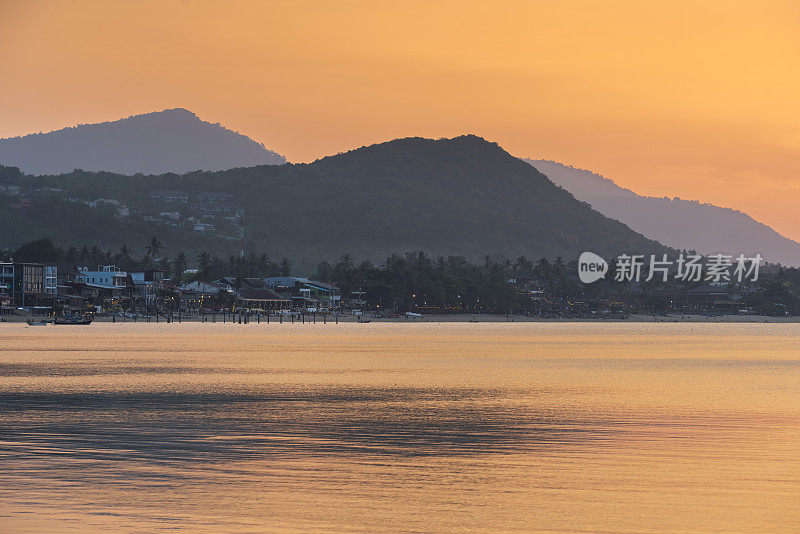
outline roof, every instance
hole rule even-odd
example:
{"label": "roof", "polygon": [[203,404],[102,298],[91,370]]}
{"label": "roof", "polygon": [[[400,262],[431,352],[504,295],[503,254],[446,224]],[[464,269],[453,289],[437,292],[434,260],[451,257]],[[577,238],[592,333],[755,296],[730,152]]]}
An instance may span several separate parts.
{"label": "roof", "polygon": [[301,277],[293,277],[290,276],[286,277],[270,277],[265,279],[266,284],[285,287],[289,287],[293,286],[297,283],[303,284],[320,290],[329,291],[335,289],[335,285],[325,282],[313,281],[307,278]]}
{"label": "roof", "polygon": [[209,294],[216,294],[222,291],[227,291],[227,288],[215,283],[209,282],[198,281],[194,281],[184,285],[180,288],[184,291],[192,291],[200,293]]}
{"label": "roof", "polygon": [[176,190],[160,189],[162,190],[155,190],[151,191],[151,195],[167,195],[188,196],[188,192]]}
{"label": "roof", "polygon": [[285,300],[272,290],[265,288],[258,288],[244,287],[238,292],[238,297],[245,300],[265,300],[283,301]]}
{"label": "roof", "polygon": [[199,199],[220,200],[232,200],[235,198],[233,194],[221,192],[203,192],[198,195]]}
{"label": "roof", "polygon": [[727,294],[726,288],[723,288],[709,284],[701,286],[688,290],[688,293],[697,294]]}
{"label": "roof", "polygon": [[78,281],[66,281],[64,285],[58,285],[61,287],[84,287],[93,289],[106,290],[114,290],[121,291],[127,289],[127,286],[112,285],[108,285],[93,283]]}

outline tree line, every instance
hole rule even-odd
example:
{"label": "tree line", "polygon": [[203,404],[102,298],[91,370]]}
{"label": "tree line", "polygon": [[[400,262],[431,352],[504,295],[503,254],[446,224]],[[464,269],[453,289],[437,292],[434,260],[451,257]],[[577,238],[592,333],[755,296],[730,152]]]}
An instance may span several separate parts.
{"label": "tree line", "polygon": [[[416,310],[440,311],[457,310],[503,313],[531,308],[533,303],[529,292],[519,290],[535,288],[538,292],[537,300],[556,307],[581,301],[586,302],[596,299],[622,300],[633,294],[648,308],[658,310],[670,308],[665,294],[704,284],[699,282],[691,286],[674,281],[664,283],[657,280],[643,282],[636,287],[615,281],[612,276],[592,284],[582,284],[576,277],[575,265],[565,263],[559,256],[552,261],[544,258],[534,261],[522,256],[515,259],[496,259],[486,255],[481,262],[472,262],[460,256],[432,257],[421,251],[402,254],[391,254],[380,266],[368,261],[357,261],[345,253],[337,262],[321,261],[307,276],[314,280],[336,284],[344,298],[356,297],[376,308],[399,311]],[[146,247],[137,254],[123,245],[117,251],[103,250],[96,246],[58,247],[48,238],[27,243],[14,250],[0,251],[1,259],[58,264],[66,269],[72,266],[115,265],[125,271],[161,269],[173,280],[182,282],[218,280],[223,277],[232,277],[237,288],[244,284],[245,279],[295,275],[291,261],[286,257],[274,261],[268,254],[231,255],[226,258],[205,251],[190,259],[182,250],[173,259],[162,256],[163,244],[157,236],[153,236]],[[743,303],[758,310],[800,312],[800,269],[772,266],[762,269],[762,277],[749,287],[733,284],[728,289],[744,294]]]}

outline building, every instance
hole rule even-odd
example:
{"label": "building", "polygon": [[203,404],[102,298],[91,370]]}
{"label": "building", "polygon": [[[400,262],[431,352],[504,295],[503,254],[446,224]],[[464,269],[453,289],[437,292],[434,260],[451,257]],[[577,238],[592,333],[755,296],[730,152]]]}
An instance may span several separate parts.
{"label": "building", "polygon": [[290,300],[282,297],[267,286],[264,280],[256,278],[247,278],[238,290],[236,294],[236,300],[237,308],[242,308],[252,310],[277,311],[290,309]]}
{"label": "building", "polygon": [[36,263],[16,263],[13,267],[13,274],[14,278],[13,291],[14,299],[17,306],[26,307],[50,307],[54,304],[54,300],[58,290],[57,277],[57,267]]}
{"label": "building", "polygon": [[151,200],[168,204],[188,204],[188,193],[182,191],[170,190],[155,190],[150,193]]}
{"label": "building", "polygon": [[21,189],[19,185],[5,184],[0,184],[0,193],[1,193],[13,196],[19,196],[21,193]]}
{"label": "building", "polygon": [[185,310],[198,312],[210,308],[214,309],[218,308],[229,299],[233,298],[233,292],[229,286],[210,282],[195,281],[180,286],[181,301]]}
{"label": "building", "polygon": [[11,312],[10,308],[14,302],[14,263],[0,263],[0,316]]}
{"label": "building", "polygon": [[678,291],[665,291],[660,293],[660,295],[670,307],[677,309],[714,311],[737,311],[742,297],[739,293],[730,293],[726,285],[712,283],[693,288],[688,290]]}
{"label": "building", "polygon": [[213,224],[202,222],[197,222],[193,224],[193,229],[195,232],[202,233],[213,232],[215,228]]}
{"label": "building", "polygon": [[132,295],[138,305],[151,306],[155,304],[158,291],[163,287],[166,271],[155,269],[142,271],[132,272],[128,274],[128,281],[132,288]]}
{"label": "building", "polygon": [[99,198],[94,201],[87,202],[88,207],[97,207],[101,205],[123,206],[117,199],[111,199]]}
{"label": "building", "polygon": [[235,198],[232,194],[224,193],[209,193],[207,192],[198,194],[199,207],[204,216],[213,215],[229,215],[236,210]]}
{"label": "building", "polygon": [[85,267],[78,267],[75,272],[74,281],[89,284],[110,287],[126,287],[127,273],[120,270],[115,266],[110,265],[98,266],[98,269],[92,271]]}
{"label": "building", "polygon": [[31,200],[27,198],[20,198],[19,200],[10,204],[11,208],[17,210],[28,210],[31,206]]}
{"label": "building", "polygon": [[179,212],[169,211],[163,211],[158,214],[160,218],[165,219],[176,221],[180,219],[180,214]]}
{"label": "building", "polygon": [[341,292],[339,288],[329,283],[314,281],[300,277],[271,277],[264,280],[266,286],[274,291],[282,297],[291,301],[293,309],[313,309],[326,308],[331,309],[339,307],[341,299]]}
{"label": "building", "polygon": [[14,287],[14,263],[0,263],[0,293],[6,293],[13,297]]}
{"label": "building", "polygon": [[103,307],[108,310],[120,310],[126,308],[131,298],[126,272],[122,271],[113,265],[100,266],[95,270],[91,270],[87,267],[76,267],[67,277],[60,289],[58,297],[61,302],[65,303],[71,308],[79,308],[89,304]]}

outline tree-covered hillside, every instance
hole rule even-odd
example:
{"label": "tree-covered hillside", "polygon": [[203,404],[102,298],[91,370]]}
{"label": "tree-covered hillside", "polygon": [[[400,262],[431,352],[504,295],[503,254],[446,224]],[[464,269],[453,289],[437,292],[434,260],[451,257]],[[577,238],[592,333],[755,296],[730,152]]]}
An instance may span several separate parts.
{"label": "tree-covered hillside", "polygon": [[[433,255],[459,255],[474,259],[490,254],[496,257],[552,257],[575,258],[582,250],[591,250],[606,256],[627,252],[646,253],[663,250],[663,246],[602,215],[557,186],[531,166],[503,151],[499,146],[474,136],[464,136],[452,139],[433,140],[418,138],[400,139],[325,158],[309,164],[239,168],[218,172],[127,176],[108,173],[75,172],[56,176],[12,176],[5,181],[21,183],[29,191],[61,190],[60,195],[76,198],[112,198],[125,203],[133,214],[118,223],[132,233],[140,232],[144,243],[153,234],[152,224],[140,221],[140,215],[166,209],[150,198],[153,191],[167,189],[187,192],[190,201],[179,209],[190,215],[200,193],[221,192],[233,194],[237,209],[246,213],[246,249],[294,259],[335,259],[345,252],[357,258],[381,260],[396,251],[421,250]],[[81,224],[78,215],[63,213],[56,219],[45,213],[36,217],[42,236],[57,236],[61,244],[93,243],[108,248],[121,244],[126,237],[114,238],[112,228],[102,229]],[[21,213],[10,213],[2,219],[6,227],[0,246],[14,247],[34,236],[19,233],[28,224]],[[194,236],[174,235],[162,237],[168,252],[195,249]],[[177,230],[165,228],[165,234]]]}

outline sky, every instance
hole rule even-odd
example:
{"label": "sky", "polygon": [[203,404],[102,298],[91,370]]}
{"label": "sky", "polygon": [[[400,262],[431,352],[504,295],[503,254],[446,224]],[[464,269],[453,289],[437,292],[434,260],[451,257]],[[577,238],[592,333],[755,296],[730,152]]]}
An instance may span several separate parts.
{"label": "sky", "polygon": [[516,156],[550,159],[600,173],[641,194],[695,199],[742,210],[797,241],[800,235],[800,3],[789,1],[523,1],[256,1],[138,0],[129,2],[69,0],[0,1],[0,138],[119,118],[181,106],[263,143],[296,163],[399,137],[418,136],[437,138],[472,133],[496,142]]}

